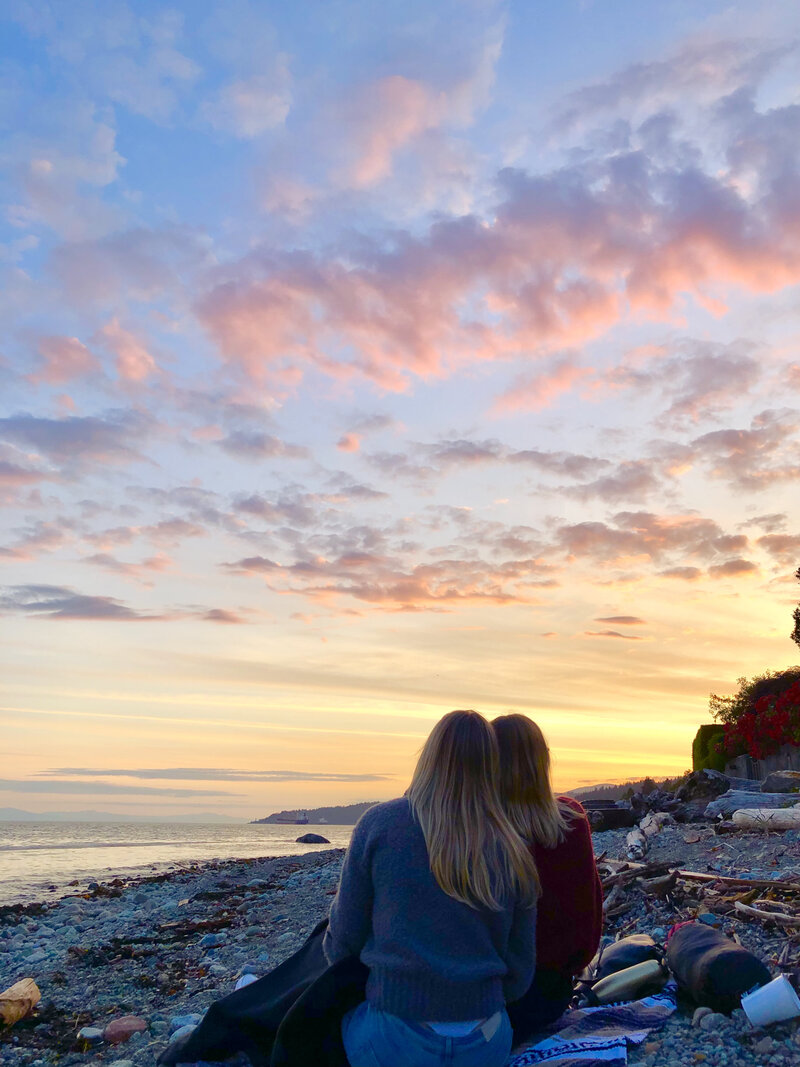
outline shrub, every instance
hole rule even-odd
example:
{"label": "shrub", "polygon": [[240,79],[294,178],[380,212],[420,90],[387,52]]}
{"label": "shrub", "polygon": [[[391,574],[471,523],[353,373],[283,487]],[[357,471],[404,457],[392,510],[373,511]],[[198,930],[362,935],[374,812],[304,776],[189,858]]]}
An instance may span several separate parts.
{"label": "shrub", "polygon": [[717,750],[716,744],[724,740],[724,729],[716,724],[705,724],[699,728],[692,744],[692,767],[695,772],[706,768],[723,771],[728,758],[726,754]]}
{"label": "shrub", "polygon": [[756,679],[749,686],[750,703],[734,719],[724,723],[724,738],[714,744],[715,751],[730,758],[745,752],[755,759],[761,759],[774,754],[785,744],[800,745],[800,668],[793,668],[778,674],[773,674]]}

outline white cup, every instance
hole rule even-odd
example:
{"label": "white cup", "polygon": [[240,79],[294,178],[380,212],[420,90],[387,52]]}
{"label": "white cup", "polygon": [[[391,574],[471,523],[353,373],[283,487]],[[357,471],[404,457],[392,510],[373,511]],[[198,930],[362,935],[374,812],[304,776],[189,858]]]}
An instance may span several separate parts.
{"label": "white cup", "polygon": [[786,975],[781,975],[752,992],[742,996],[741,1005],[753,1027],[762,1026],[800,1016],[800,1000]]}

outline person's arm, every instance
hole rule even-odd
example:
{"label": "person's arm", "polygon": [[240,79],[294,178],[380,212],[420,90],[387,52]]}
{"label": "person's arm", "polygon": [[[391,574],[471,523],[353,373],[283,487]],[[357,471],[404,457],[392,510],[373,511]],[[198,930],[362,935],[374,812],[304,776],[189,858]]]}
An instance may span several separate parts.
{"label": "person's arm", "polygon": [[569,972],[576,975],[589,963],[596,953],[602,933],[603,912],[603,891],[595,860],[589,822],[585,815],[575,820],[570,832],[575,836],[573,845],[575,858],[573,888],[573,902],[575,918],[581,920],[574,922],[572,932],[574,940],[569,962]]}
{"label": "person's arm", "polygon": [[338,889],[330,910],[328,928],[323,939],[323,952],[329,964],[349,956],[358,956],[366,943],[372,928],[372,914],[373,892],[368,844],[369,837],[363,816],[355,828],[344,858]]}
{"label": "person's arm", "polygon": [[503,981],[503,989],[506,1002],[509,1003],[522,997],[530,986],[534,976],[536,960],[536,908],[517,905],[514,911],[505,960],[509,971]]}

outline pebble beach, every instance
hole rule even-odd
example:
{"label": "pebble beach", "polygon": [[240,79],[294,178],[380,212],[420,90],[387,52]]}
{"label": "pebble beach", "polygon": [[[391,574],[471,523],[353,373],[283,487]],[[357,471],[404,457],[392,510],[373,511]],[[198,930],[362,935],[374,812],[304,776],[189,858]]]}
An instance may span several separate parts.
{"label": "pebble beach", "polygon": [[[293,953],[328,909],[337,884],[344,850],[332,849],[301,856],[223,861],[179,866],[162,874],[92,883],[89,888],[55,901],[0,907],[0,989],[24,977],[34,977],[43,997],[34,1015],[0,1031],[0,1067],[76,1067],[80,1065],[150,1066],[175,1032],[197,1023],[212,1001],[232,991],[242,974],[263,975]],[[680,1002],[677,1013],[643,1045],[629,1051],[629,1063],[658,1067],[756,1067],[800,1064],[800,1027],[796,1021],[753,1030],[740,1010],[727,1017]],[[654,839],[647,859],[695,871],[775,881],[800,881],[800,834],[794,831],[717,837],[709,824],[668,826]],[[667,899],[654,898],[632,887],[621,912],[607,921],[605,933],[610,938],[641,931],[662,940],[672,923],[700,915],[733,933],[776,974],[800,967],[800,934],[709,912],[715,885],[681,882]],[[625,831],[613,830],[593,834],[596,856],[625,860]]]}

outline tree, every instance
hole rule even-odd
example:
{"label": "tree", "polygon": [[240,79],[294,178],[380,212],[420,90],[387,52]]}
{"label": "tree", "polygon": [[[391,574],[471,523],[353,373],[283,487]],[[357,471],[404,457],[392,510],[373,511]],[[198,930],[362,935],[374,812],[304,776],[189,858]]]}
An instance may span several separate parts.
{"label": "tree", "polygon": [[[800,647],[800,603],[793,612],[794,628],[790,636],[793,641]],[[800,566],[795,575],[796,579],[800,582]]]}

